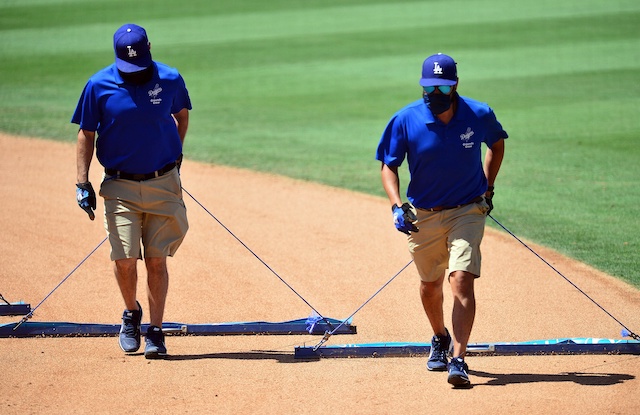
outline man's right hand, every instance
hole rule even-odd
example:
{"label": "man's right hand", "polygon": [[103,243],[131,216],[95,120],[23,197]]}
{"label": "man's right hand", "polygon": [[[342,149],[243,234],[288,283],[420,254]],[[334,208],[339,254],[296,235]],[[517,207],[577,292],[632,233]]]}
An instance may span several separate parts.
{"label": "man's right hand", "polygon": [[93,210],[96,209],[96,195],[92,185],[89,181],[84,183],[77,183],[76,196],[77,202],[81,209],[83,209],[88,215],[91,220],[95,220],[95,215]]}
{"label": "man's right hand", "polygon": [[395,205],[392,208],[394,223],[398,231],[402,232],[410,236],[410,232],[418,232],[419,230],[414,223],[417,219],[416,215],[413,212],[409,203],[405,203],[401,206]]}

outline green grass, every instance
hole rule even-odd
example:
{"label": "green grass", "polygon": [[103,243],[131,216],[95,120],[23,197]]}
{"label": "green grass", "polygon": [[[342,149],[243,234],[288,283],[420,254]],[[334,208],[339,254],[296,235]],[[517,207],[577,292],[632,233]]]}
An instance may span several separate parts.
{"label": "green grass", "polygon": [[598,0],[539,1],[513,6],[510,0],[458,1],[323,0],[225,1],[191,0],[177,4],[169,1],[3,0],[0,9],[0,131],[70,141],[75,140],[75,127],[68,123],[81,90],[90,75],[113,60],[111,35],[119,25],[129,20],[143,25],[149,31],[154,59],[179,67],[187,82],[194,106],[185,152],[188,158],[280,174],[383,196],[374,154],[379,136],[392,113],[421,94],[417,83],[423,58],[437,51],[449,53],[458,61],[461,93],[490,103],[510,136],[505,161],[496,186],[495,217],[520,237],[544,244],[640,287],[640,191],[640,146],[637,141],[640,131],[640,4],[635,0],[602,1]]}

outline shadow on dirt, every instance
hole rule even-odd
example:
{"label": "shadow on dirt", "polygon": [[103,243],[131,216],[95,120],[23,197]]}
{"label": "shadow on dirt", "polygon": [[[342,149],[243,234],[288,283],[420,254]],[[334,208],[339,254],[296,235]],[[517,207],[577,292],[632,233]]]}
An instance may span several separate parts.
{"label": "shadow on dirt", "polygon": [[489,373],[480,371],[470,370],[469,374],[477,378],[483,378],[487,378],[486,382],[482,383],[476,378],[473,382],[475,387],[482,386],[503,386],[511,384],[540,383],[561,383],[570,382],[581,385],[596,386],[607,386],[619,384],[629,380],[635,379],[635,376],[626,374],[604,373],[587,373],[573,372],[554,374],[538,374],[516,373],[501,374],[497,373]]}

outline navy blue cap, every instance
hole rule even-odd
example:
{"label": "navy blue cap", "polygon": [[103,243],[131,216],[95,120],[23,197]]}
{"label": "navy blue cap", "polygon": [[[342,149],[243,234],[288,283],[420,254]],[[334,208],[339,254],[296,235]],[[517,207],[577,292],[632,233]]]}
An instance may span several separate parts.
{"label": "navy blue cap", "polygon": [[458,82],[456,63],[450,56],[440,53],[430,56],[424,61],[422,69],[422,77],[419,82],[421,86],[427,86],[454,85]]}
{"label": "navy blue cap", "polygon": [[147,68],[152,65],[152,59],[150,51],[150,46],[145,29],[135,24],[125,24],[116,31],[113,38],[116,65],[119,70],[126,73],[138,72]]}

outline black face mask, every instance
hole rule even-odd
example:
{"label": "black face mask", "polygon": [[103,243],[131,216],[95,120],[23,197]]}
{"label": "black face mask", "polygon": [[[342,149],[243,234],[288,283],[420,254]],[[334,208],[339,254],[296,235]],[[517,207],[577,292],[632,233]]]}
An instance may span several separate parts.
{"label": "black face mask", "polygon": [[441,114],[446,111],[451,107],[453,96],[453,92],[449,95],[438,93],[428,94],[425,92],[423,92],[423,99],[433,114],[437,115]]}
{"label": "black face mask", "polygon": [[150,81],[153,75],[154,66],[152,65],[147,68],[141,71],[130,73],[126,73],[119,71],[120,75],[125,82],[136,85],[142,85]]}

